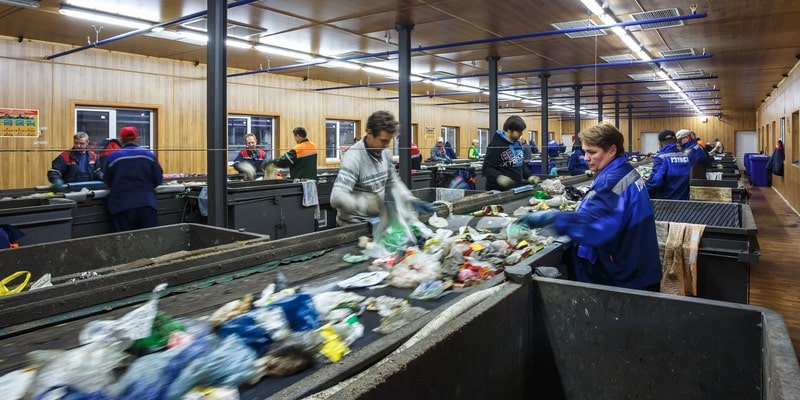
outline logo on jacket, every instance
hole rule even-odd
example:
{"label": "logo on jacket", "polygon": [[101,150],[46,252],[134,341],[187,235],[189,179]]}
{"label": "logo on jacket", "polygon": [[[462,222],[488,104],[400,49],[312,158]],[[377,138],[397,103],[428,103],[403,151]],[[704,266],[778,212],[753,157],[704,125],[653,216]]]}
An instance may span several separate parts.
{"label": "logo on jacket", "polygon": [[501,161],[502,166],[521,166],[524,159],[524,155],[522,153],[515,155],[513,151],[508,149],[501,153]]}

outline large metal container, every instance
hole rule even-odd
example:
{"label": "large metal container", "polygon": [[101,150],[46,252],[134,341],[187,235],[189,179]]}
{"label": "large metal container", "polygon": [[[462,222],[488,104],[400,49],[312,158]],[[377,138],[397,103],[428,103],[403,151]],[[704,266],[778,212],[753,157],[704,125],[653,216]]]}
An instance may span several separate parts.
{"label": "large metal container", "polygon": [[72,234],[71,229],[73,218],[73,210],[76,206],[76,202],[70,199],[58,198],[26,198],[24,199],[16,199],[0,200],[0,224],[9,224],[14,226],[25,234],[18,242],[22,247],[42,243],[70,239]]}
{"label": "large metal container", "polygon": [[0,275],[6,276],[18,271],[29,271],[32,281],[51,273],[53,286],[0,297],[0,329],[94,305],[148,292],[154,287],[152,282],[162,278],[166,274],[176,284],[198,279],[187,269],[249,253],[248,247],[267,240],[266,236],[195,224],[177,224],[167,226],[51,242],[0,251]]}
{"label": "large metal container", "polygon": [[[361,374],[328,391],[330,399],[429,398],[478,398],[611,399],[634,398],[671,399],[800,399],[800,371],[783,319],[774,312],[756,307],[542,278],[529,279],[529,275],[509,278],[513,283],[407,348],[393,353]],[[307,394],[298,390],[295,395],[280,398],[295,398]],[[516,268],[508,271],[520,274]]]}
{"label": "large metal container", "polygon": [[284,180],[264,180],[248,182],[229,182],[228,187],[228,228],[269,235],[274,239],[296,236],[316,231],[314,214],[315,206],[303,206],[304,189],[302,184]]}

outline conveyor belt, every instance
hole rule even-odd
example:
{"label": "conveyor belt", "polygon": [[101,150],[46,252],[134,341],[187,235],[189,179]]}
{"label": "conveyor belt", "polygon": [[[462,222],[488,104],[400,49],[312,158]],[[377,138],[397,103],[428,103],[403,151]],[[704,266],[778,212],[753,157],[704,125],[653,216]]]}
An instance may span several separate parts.
{"label": "conveyor belt", "polygon": [[712,226],[732,228],[742,228],[742,218],[741,205],[734,203],[702,202],[696,202],[688,203],[684,201],[658,200],[652,200],[654,213],[656,221],[665,221],[698,224],[703,224],[708,226]]}

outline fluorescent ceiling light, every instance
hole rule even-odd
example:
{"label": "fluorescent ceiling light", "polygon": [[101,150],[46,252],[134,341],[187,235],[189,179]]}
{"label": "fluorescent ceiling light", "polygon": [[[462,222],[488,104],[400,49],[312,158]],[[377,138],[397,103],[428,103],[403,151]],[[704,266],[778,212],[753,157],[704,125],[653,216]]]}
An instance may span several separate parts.
{"label": "fluorescent ceiling light", "polygon": [[6,4],[16,6],[34,8],[38,8],[39,6],[39,1],[37,0],[0,0],[0,4]]}
{"label": "fluorescent ceiling light", "polygon": [[244,49],[249,49],[253,47],[251,43],[242,40],[232,39],[226,39],[226,46],[228,47],[232,47]]}
{"label": "fluorescent ceiling light", "polygon": [[334,68],[338,68],[354,70],[358,70],[362,68],[360,64],[352,62],[346,61],[332,60],[323,65],[324,66]]}
{"label": "fluorescent ceiling light", "polygon": [[259,51],[266,53],[285,57],[292,58],[299,60],[311,60],[315,58],[310,54],[288,49],[270,45],[258,44],[254,48]]}
{"label": "fluorescent ceiling light", "polygon": [[433,80],[432,83],[433,85],[449,89],[457,90],[458,89],[458,85],[457,84],[441,80]]}
{"label": "fluorescent ceiling light", "polygon": [[594,14],[600,16],[604,15],[605,11],[601,5],[599,4],[594,0],[581,0],[582,3]]}
{"label": "fluorescent ceiling light", "polygon": [[83,9],[72,7],[62,6],[59,10],[60,14],[75,18],[82,19],[98,23],[105,23],[139,30],[149,28],[156,24],[148,21],[144,21],[106,13],[94,10]]}

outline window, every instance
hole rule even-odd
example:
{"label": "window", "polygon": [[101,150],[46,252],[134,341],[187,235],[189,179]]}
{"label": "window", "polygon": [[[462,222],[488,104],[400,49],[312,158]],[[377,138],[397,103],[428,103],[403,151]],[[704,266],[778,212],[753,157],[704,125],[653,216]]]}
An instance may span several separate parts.
{"label": "window", "polygon": [[458,128],[450,126],[443,126],[441,129],[441,135],[444,139],[446,145],[449,142],[453,150],[453,151],[457,153],[456,149],[458,148],[456,140]]}
{"label": "window", "polygon": [[532,148],[534,144],[537,144],[537,148],[539,147],[538,144],[539,140],[538,142],[537,134],[538,136],[538,131],[533,130],[529,130],[528,133],[528,142]]}
{"label": "window", "polygon": [[350,146],[356,142],[356,128],[357,122],[349,120],[326,120],[326,161],[339,161],[342,155]]}
{"label": "window", "polygon": [[89,134],[89,141],[92,149],[102,145],[105,140],[111,138],[116,139],[121,128],[127,126],[135,126],[140,136],[139,145],[146,148],[154,148],[155,138],[156,112],[152,109],[119,108],[107,107],[75,106],[75,132],[83,131]]}
{"label": "window", "polygon": [[478,128],[479,151],[481,156],[486,154],[486,150],[488,146],[489,140],[489,129],[485,128]]}
{"label": "window", "polygon": [[228,162],[232,163],[240,151],[246,148],[244,137],[247,133],[252,133],[256,135],[257,143],[257,147],[265,150],[266,154],[265,159],[271,159],[275,157],[274,144],[275,118],[264,116],[228,115]]}
{"label": "window", "polygon": [[[393,144],[393,155],[395,156],[399,156],[400,142],[400,136],[399,134],[394,137]],[[411,136],[412,140],[411,141],[415,143],[414,139],[416,136],[415,131],[416,133],[416,124],[412,124],[411,129]]]}

